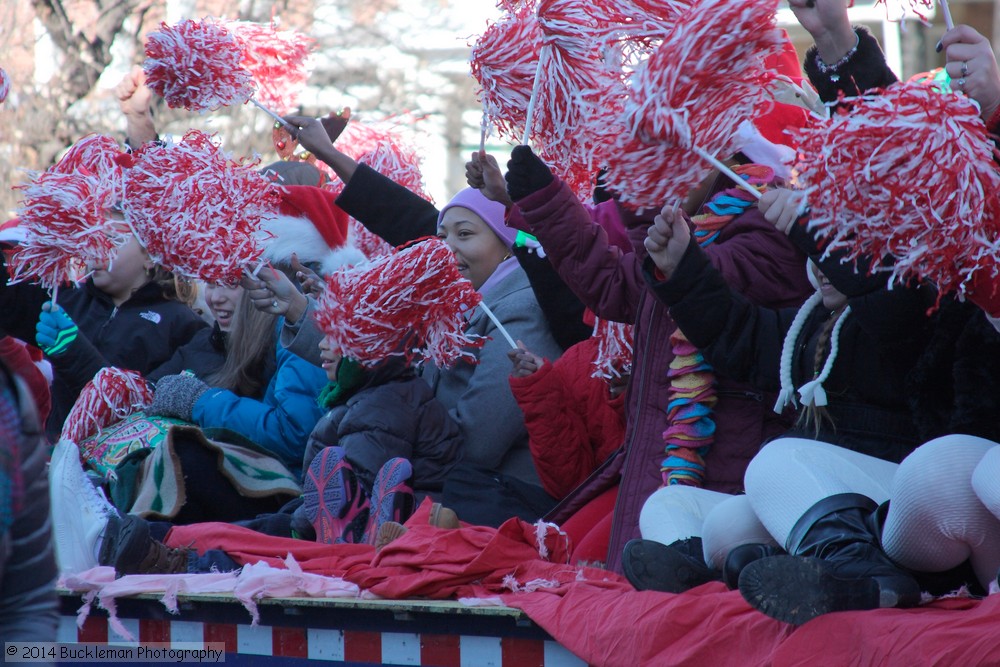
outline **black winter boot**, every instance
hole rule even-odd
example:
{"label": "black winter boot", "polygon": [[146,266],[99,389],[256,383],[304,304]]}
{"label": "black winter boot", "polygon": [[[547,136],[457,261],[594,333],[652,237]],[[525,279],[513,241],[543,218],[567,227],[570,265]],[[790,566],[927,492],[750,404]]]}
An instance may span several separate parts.
{"label": "black winter boot", "polygon": [[637,539],[630,541],[624,546],[622,564],[624,574],[637,590],[654,590],[663,592],[680,593],[708,582],[721,580],[721,575],[718,571],[708,567],[704,560],[701,537],[693,537],[666,545],[654,541]]}
{"label": "black winter boot", "polygon": [[739,576],[748,565],[764,558],[786,554],[784,550],[777,546],[757,543],[739,545],[729,552],[724,563],[722,573],[722,579],[730,590],[736,590],[739,586]]}
{"label": "black winter boot", "polygon": [[797,625],[824,614],[837,611],[914,606],[920,602],[920,587],[912,576],[892,562],[881,550],[875,518],[876,504],[869,498],[856,494],[839,494],[824,499],[808,510],[793,527],[785,547],[790,555],[764,558],[748,565],[739,576],[739,588],[743,596],[753,607],[776,619]]}

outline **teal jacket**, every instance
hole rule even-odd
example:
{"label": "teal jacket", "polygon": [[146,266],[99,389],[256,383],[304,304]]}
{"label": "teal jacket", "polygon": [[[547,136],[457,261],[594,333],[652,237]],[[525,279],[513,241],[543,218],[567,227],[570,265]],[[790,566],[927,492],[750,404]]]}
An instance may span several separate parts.
{"label": "teal jacket", "polygon": [[327,383],[327,377],[322,369],[297,356],[276,343],[276,368],[261,399],[242,397],[228,390],[214,388],[205,392],[194,405],[192,413],[193,421],[204,429],[223,428],[245,437],[270,452],[294,473],[300,474],[306,443],[310,433],[324,412],[317,404],[317,396]]}

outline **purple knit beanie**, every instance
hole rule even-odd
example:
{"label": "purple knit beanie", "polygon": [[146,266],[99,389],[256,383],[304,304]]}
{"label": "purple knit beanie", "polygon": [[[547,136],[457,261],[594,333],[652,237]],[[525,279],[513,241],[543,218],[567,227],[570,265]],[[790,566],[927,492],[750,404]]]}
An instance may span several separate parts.
{"label": "purple knit beanie", "polygon": [[512,247],[517,234],[517,230],[509,227],[504,223],[505,213],[505,207],[501,204],[488,199],[477,189],[467,188],[461,191],[442,208],[439,214],[438,221],[439,227],[446,212],[451,208],[456,206],[465,208],[475,213],[486,222],[486,223],[508,248]]}

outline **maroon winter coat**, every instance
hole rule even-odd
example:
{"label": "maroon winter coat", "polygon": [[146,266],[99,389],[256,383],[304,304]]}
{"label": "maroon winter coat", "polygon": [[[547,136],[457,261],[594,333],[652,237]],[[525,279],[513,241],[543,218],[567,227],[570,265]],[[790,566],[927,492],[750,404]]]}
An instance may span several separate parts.
{"label": "maroon winter coat", "polygon": [[[625,404],[627,424],[623,459],[612,464],[620,467],[621,481],[612,528],[607,564],[608,568],[620,572],[621,551],[626,541],[639,536],[638,517],[643,502],[661,485],[660,464],[664,456],[663,432],[667,426],[666,409],[669,388],[668,369],[673,356],[668,338],[675,328],[666,307],[647,289],[641,268],[646,255],[642,243],[648,221],[632,227],[633,251],[627,253],[609,244],[605,232],[591,221],[588,212],[566,185],[556,179],[552,184],[516,202],[533,234],[538,238],[560,275],[599,318],[634,324],[634,365]],[[805,273],[806,258],[753,207],[724,226],[718,239],[705,249],[713,262],[729,284],[755,304],[776,307],[798,306],[812,291]],[[705,489],[734,494],[742,489],[744,468],[765,441],[786,431],[789,424],[773,412],[774,397],[763,394],[747,384],[717,377],[718,402],[713,413],[716,425],[715,441],[706,457]],[[565,516],[551,515],[552,520],[560,520],[608,486],[595,481],[593,486],[584,485],[562,504]]]}

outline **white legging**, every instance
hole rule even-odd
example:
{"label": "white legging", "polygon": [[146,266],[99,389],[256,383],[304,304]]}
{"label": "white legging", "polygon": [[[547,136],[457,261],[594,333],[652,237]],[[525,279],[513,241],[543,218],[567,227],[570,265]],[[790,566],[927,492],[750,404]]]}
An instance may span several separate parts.
{"label": "white legging", "polygon": [[793,525],[810,507],[828,496],[844,493],[861,493],[880,503],[892,498],[881,539],[886,553],[898,563],[918,571],[939,572],[955,567],[969,558],[982,585],[989,586],[1000,568],[1000,444],[974,436],[949,435],[924,443],[899,465],[825,443],[797,438],[780,439],[767,444],[750,463],[745,476],[746,496],[733,496],[685,486],[664,487],[650,496],[639,515],[642,537],[665,543],[701,535],[707,564],[719,569],[730,548],[752,542],[784,544]]}
{"label": "white legging", "polygon": [[758,519],[744,495],[730,495],[684,485],[675,485],[661,488],[652,494],[644,504],[639,517],[641,537],[665,544],[695,536],[702,537],[705,562],[712,568],[721,569],[730,550],[743,544],[756,543],[774,544],[772,537]]}
{"label": "white legging", "polygon": [[902,565],[919,571],[938,572],[950,569],[969,559],[979,580],[985,586],[995,579],[1000,563],[1000,448],[995,442],[971,436],[957,435],[933,440],[917,449],[901,463],[893,484],[892,500],[883,530],[883,546],[888,555]]}
{"label": "white legging", "polygon": [[761,521],[780,544],[784,545],[791,528],[807,509],[823,498],[840,493],[861,493],[880,503],[892,498],[882,537],[885,552],[900,564],[919,571],[934,572],[947,570],[970,558],[980,581],[986,586],[997,576],[1000,556],[1000,446],[988,440],[966,435],[951,435],[935,439],[918,448],[898,465],[824,443],[798,439],[781,439],[768,444],[749,465],[745,478],[748,500]]}
{"label": "white legging", "polygon": [[799,518],[811,507],[824,498],[841,493],[860,493],[880,504],[889,498],[892,479],[899,465],[823,442],[797,438],[783,438],[768,443],[749,463],[744,480],[749,503],[762,523],[780,545],[785,546],[788,535]]}

